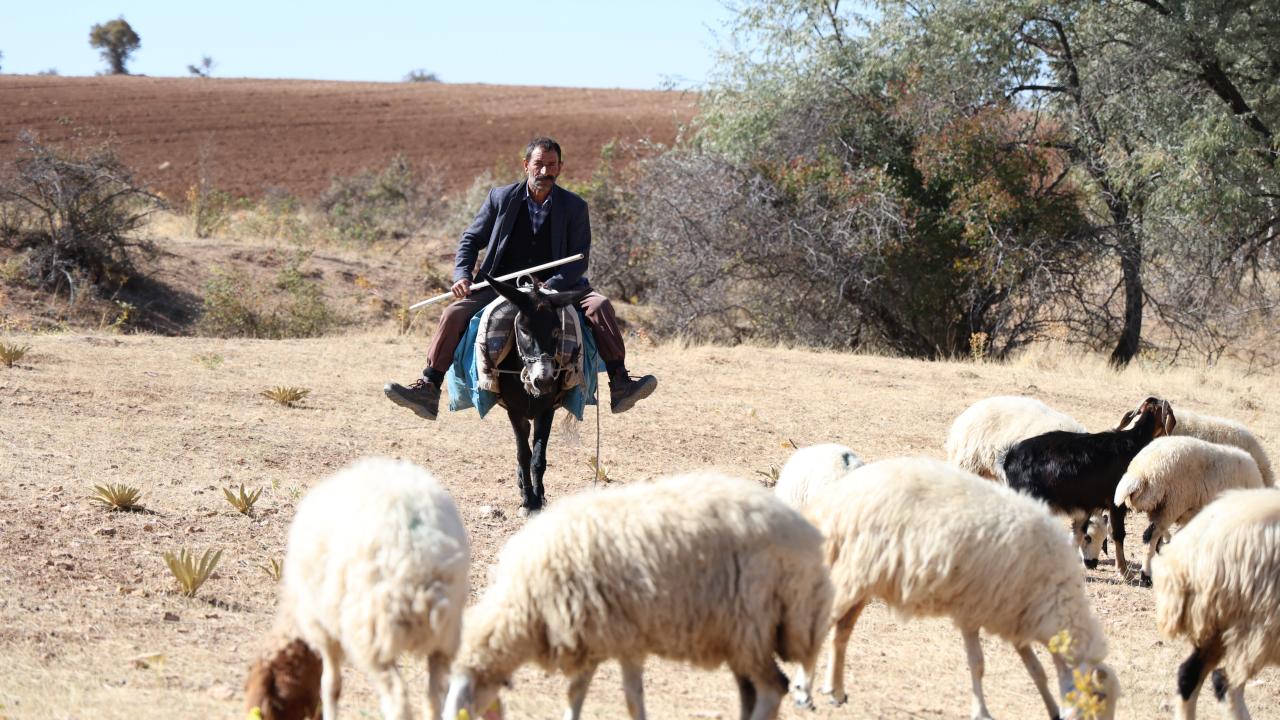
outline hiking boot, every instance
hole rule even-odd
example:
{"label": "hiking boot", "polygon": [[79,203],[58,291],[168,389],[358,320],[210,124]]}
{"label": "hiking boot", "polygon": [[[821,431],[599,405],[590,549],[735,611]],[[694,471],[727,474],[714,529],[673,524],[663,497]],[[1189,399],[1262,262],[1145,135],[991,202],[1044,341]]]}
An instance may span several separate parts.
{"label": "hiking boot", "polygon": [[640,377],[631,377],[624,371],[611,376],[609,382],[611,401],[611,412],[615,414],[625,412],[631,408],[639,401],[649,396],[657,389],[657,379],[652,375],[647,375]]}
{"label": "hiking boot", "polygon": [[439,384],[420,378],[407,387],[396,383],[387,383],[384,387],[384,394],[395,404],[411,409],[415,414],[424,419],[434,421],[437,417],[441,391]]}

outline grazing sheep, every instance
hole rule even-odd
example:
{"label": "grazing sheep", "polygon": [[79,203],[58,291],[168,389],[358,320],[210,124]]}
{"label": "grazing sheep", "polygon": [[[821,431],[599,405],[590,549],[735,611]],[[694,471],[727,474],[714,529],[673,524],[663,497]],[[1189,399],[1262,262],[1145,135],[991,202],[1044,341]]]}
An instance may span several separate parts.
{"label": "grazing sheep", "polygon": [[462,648],[455,663],[444,716],[450,720],[490,707],[515,670],[529,660],[569,676],[567,719],[578,718],[593,674],[601,661],[619,659],[627,704],[631,718],[644,718],[642,663],[651,654],[709,667],[727,663],[738,683],[743,719],[775,718],[788,681],[774,660],[794,661],[811,671],[829,624],[831,586],[821,559],[821,535],[798,513],[756,483],[705,472],[578,494],[561,500],[517,532],[502,549],[492,583],[477,606],[467,613]]}
{"label": "grazing sheep", "polygon": [[1134,457],[1116,489],[1114,503],[1148,515],[1150,522],[1142,541],[1148,545],[1148,554],[1142,570],[1142,583],[1149,586],[1151,578],[1151,560],[1156,554],[1160,541],[1172,527],[1184,525],[1222,492],[1229,489],[1263,487],[1263,479],[1255,462],[1249,454],[1236,447],[1214,443],[1192,437],[1164,437],[1154,440]]}
{"label": "grazing sheep", "polygon": [[958,415],[951,425],[944,446],[948,461],[961,469],[992,480],[1002,480],[999,458],[1007,449],[1019,441],[1056,430],[1084,433],[1087,429],[1071,417],[1055,410],[1039,400],[1022,396],[994,396],[976,402]]}
{"label": "grazing sheep", "polygon": [[[297,638],[306,643],[275,641],[274,652],[254,663],[248,680],[246,705],[268,717],[269,708],[279,708],[283,718],[307,717],[287,712],[322,702],[324,720],[336,718],[342,659],[347,658],[366,676],[379,696],[384,719],[408,720],[412,705],[395,661],[405,651],[427,657],[430,678],[428,695],[433,717],[439,717],[448,667],[460,643],[462,610],[467,598],[470,548],[460,516],[450,494],[425,470],[409,462],[369,457],[320,482],[300,501],[290,530],[284,568],[276,638]],[[318,684],[313,680],[317,652],[323,664]]]}
{"label": "grazing sheep", "polygon": [[1003,471],[1010,487],[1047,502],[1053,510],[1071,516],[1077,546],[1081,545],[1084,526],[1087,515],[1108,508],[1117,570],[1123,577],[1128,573],[1124,547],[1126,508],[1113,504],[1117,485],[1134,456],[1153,439],[1171,433],[1176,423],[1174,412],[1166,401],[1149,396],[1136,410],[1127,412],[1120,424],[1123,429],[1091,434],[1055,431],[1024,440],[1011,447],[1003,457]]}
{"label": "grazing sheep", "polygon": [[1177,672],[1178,718],[1189,720],[1195,718],[1196,700],[1205,679],[1214,668],[1214,688],[1219,700],[1226,699],[1233,718],[1249,718],[1243,695],[1245,684],[1266,666],[1280,663],[1280,493],[1273,489],[1227,491],[1190,521],[1164,548],[1153,564],[1157,624],[1162,634],[1170,638],[1185,637],[1193,646],[1191,655],[1181,664]]}
{"label": "grazing sheep", "polygon": [[1178,412],[1178,423],[1172,435],[1195,437],[1210,442],[1238,447],[1248,453],[1256,463],[1263,479],[1264,486],[1271,487],[1275,484],[1274,474],[1267,454],[1257,437],[1247,427],[1231,419],[1199,414],[1181,408]]}
{"label": "grazing sheep", "polygon": [[781,469],[774,491],[777,496],[793,508],[803,509],[809,499],[825,486],[864,464],[851,448],[838,444],[819,444],[796,450]]}
{"label": "grazing sheep", "polygon": [[1119,692],[1115,673],[1103,663],[1108,643],[1084,593],[1084,580],[1065,532],[1042,503],[939,461],[925,458],[904,458],[870,463],[824,491],[809,505],[808,513],[825,536],[824,551],[836,593],[832,608],[835,627],[825,690],[838,703],[844,703],[843,670],[846,646],[860,613],[869,601],[877,599],[906,616],[950,616],[963,636],[971,676],[974,720],[990,718],[982,692],[983,659],[978,631],[987,630],[1013,644],[1031,676],[1051,717],[1058,718],[1058,707],[1030,643],[1048,643],[1063,630],[1071,637],[1071,649],[1050,646],[1063,697],[1074,687],[1072,669],[1080,670],[1106,706],[1100,717],[1112,719]]}

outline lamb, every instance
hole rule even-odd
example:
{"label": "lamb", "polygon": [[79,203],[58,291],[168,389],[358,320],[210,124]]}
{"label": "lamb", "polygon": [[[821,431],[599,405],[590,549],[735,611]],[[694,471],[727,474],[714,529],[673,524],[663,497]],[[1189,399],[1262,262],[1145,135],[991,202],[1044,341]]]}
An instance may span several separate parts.
{"label": "lamb", "polygon": [[1177,670],[1178,718],[1193,720],[1197,698],[1205,678],[1212,670],[1217,699],[1226,701],[1234,719],[1249,718],[1243,695],[1246,683],[1267,665],[1280,664],[1280,492],[1266,488],[1228,491],[1198,514],[1166,545],[1153,564],[1157,627],[1168,638],[1186,638],[1192,645],[1192,652]]}
{"label": "lamb", "polygon": [[1178,413],[1178,423],[1173,434],[1194,437],[1211,442],[1238,447],[1248,453],[1256,463],[1266,487],[1273,487],[1275,483],[1274,474],[1266,452],[1256,436],[1245,426],[1233,420],[1196,413],[1181,408]]}
{"label": "lamb", "polygon": [[1077,546],[1081,545],[1081,538],[1085,517],[1098,510],[1109,509],[1117,572],[1126,578],[1128,568],[1124,552],[1126,507],[1114,504],[1117,485],[1133,457],[1155,438],[1171,433],[1177,422],[1169,403],[1150,396],[1136,410],[1128,412],[1119,425],[1127,429],[1090,434],[1055,431],[1021,441],[1010,448],[1003,459],[1003,471],[1010,487],[1047,502],[1053,510],[1071,516]]}
{"label": "lamb", "polygon": [[852,450],[844,445],[827,443],[815,445],[796,450],[781,469],[774,491],[776,495],[791,507],[802,510],[812,496],[824,487],[865,463]]}
{"label": "lamb", "polygon": [[299,503],[289,534],[275,639],[271,651],[252,665],[246,688],[246,707],[258,709],[264,719],[310,717],[306,710],[322,703],[324,720],[336,719],[342,659],[346,657],[366,676],[379,695],[383,718],[408,720],[413,710],[395,660],[405,651],[427,657],[430,678],[428,697],[434,718],[440,715],[448,667],[460,644],[462,611],[467,598],[471,546],[451,495],[424,469],[406,461],[368,457],[322,481]]}
{"label": "lamb", "polygon": [[1087,432],[1085,427],[1069,416],[1053,409],[1039,400],[1022,396],[993,396],[976,402],[963,411],[951,424],[944,446],[948,461],[961,469],[992,480],[1002,480],[1000,458],[1007,449],[1019,441],[1055,430],[1083,433]]}
{"label": "lamb", "polygon": [[[902,458],[870,463],[824,491],[809,505],[808,514],[825,536],[823,550],[836,592],[832,608],[835,625],[825,691],[838,705],[846,700],[843,674],[846,646],[858,617],[869,601],[878,599],[906,616],[948,616],[956,623],[964,640],[972,682],[972,718],[990,720],[982,691],[983,659],[978,631],[986,629],[1013,644],[1031,676],[1051,717],[1059,717],[1056,701],[1048,688],[1045,674],[1030,645],[1035,641],[1049,646],[1063,696],[1074,688],[1072,669],[1079,669],[1105,707],[1099,718],[1113,718],[1119,691],[1115,673],[1102,662],[1107,652],[1107,642],[1085,596],[1084,583],[1066,533],[1042,503],[931,458]],[[1070,639],[1069,649],[1050,641],[1064,631]]]}
{"label": "lamb", "polygon": [[1134,457],[1116,489],[1114,503],[1147,514],[1151,522],[1143,536],[1143,542],[1148,545],[1148,554],[1142,570],[1142,584],[1149,586],[1151,579],[1151,560],[1157,552],[1158,544],[1171,527],[1184,525],[1224,490],[1236,488],[1258,488],[1264,486],[1258,466],[1250,455],[1237,447],[1222,445],[1192,437],[1172,436],[1155,439]]}
{"label": "lamb", "polygon": [[[993,396],[976,402],[963,411],[952,423],[944,445],[948,461],[960,468],[986,478],[1006,482],[1002,472],[1003,456],[1011,446],[1022,440],[1052,431],[1087,432],[1086,428],[1072,417],[1051,408],[1040,400],[1023,396]],[[1090,517],[1081,536],[1080,553],[1083,564],[1091,570],[1098,565],[1100,554],[1105,548],[1105,535],[1111,530],[1106,513],[1099,512]]]}
{"label": "lamb", "polygon": [[773,658],[797,662],[811,671],[829,624],[832,589],[821,559],[821,535],[798,513],[756,483],[711,473],[695,473],[642,484],[586,492],[563,499],[515,533],[500,552],[493,583],[466,618],[462,648],[454,665],[444,717],[477,717],[476,707],[492,713],[499,690],[527,660],[569,676],[567,720],[578,718],[596,666],[608,659],[619,659],[630,717],[645,718],[642,675],[645,657],[656,655],[708,667],[727,663],[738,684],[743,719],[775,718],[788,681]]}

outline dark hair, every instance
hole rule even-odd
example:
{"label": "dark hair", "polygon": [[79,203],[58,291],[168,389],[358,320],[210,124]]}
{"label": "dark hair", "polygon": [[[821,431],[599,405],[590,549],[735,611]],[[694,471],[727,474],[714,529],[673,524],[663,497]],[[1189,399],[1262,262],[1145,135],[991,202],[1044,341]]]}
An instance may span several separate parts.
{"label": "dark hair", "polygon": [[539,136],[532,139],[525,148],[524,159],[527,162],[535,148],[540,148],[546,151],[555,150],[558,160],[562,161],[563,157],[560,145],[552,138],[543,136]]}

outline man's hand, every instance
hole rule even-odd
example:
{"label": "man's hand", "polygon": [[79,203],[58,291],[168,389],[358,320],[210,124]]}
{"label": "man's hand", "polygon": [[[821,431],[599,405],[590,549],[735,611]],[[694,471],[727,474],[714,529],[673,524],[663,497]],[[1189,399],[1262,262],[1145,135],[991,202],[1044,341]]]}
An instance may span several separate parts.
{"label": "man's hand", "polygon": [[472,282],[467,279],[462,279],[455,282],[451,288],[451,291],[456,298],[461,299],[466,297],[470,294]]}

